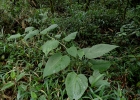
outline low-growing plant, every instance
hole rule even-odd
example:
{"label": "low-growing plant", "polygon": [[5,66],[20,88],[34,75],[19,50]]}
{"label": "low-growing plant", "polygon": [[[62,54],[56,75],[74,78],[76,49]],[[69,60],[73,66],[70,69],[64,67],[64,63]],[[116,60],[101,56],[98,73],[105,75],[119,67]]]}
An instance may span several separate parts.
{"label": "low-growing plant", "polygon": [[116,42],[117,42],[121,45],[128,45],[128,43],[133,44],[137,44],[139,40],[140,34],[140,29],[138,24],[136,24],[133,20],[130,24],[126,24],[124,25],[120,28],[120,32],[117,32],[116,37],[117,35],[117,39],[118,38]]}
{"label": "low-growing plant", "polygon": [[[65,36],[62,35],[64,34],[56,34],[51,35],[49,32],[59,26],[57,24],[53,24],[47,28],[42,31],[37,30],[33,27],[27,27],[25,30],[25,34],[21,35],[19,34],[11,35],[8,39],[8,41],[14,40],[18,40],[18,39],[23,37],[22,41],[24,41],[28,46],[28,41],[33,39],[35,36],[40,37],[43,39],[45,38],[49,39],[40,47],[39,47],[44,53],[44,59],[39,63],[40,69],[44,64],[45,68],[43,70],[42,74],[41,74],[44,81],[49,79],[49,77],[53,74],[55,74],[65,70],[66,68],[70,69],[74,69],[68,72],[65,81],[65,88],[68,96],[70,100],[74,100],[73,99],[77,100],[81,98],[84,93],[88,88],[89,87],[93,88],[97,88],[97,92],[101,90],[102,90],[103,87],[110,86],[110,84],[103,73],[105,71],[112,65],[109,61],[94,59],[100,57],[114,49],[118,47],[119,46],[114,45],[104,44],[98,44],[91,47],[83,48],[82,49],[74,44],[74,42],[72,42],[75,38],[77,34],[77,32],[70,33],[69,35]],[[28,74],[24,73],[24,72],[20,74],[16,75],[15,74],[15,70],[8,72],[12,74],[10,74],[12,79],[16,79],[14,81],[10,81],[2,86],[0,91],[4,91],[12,86],[16,86],[18,81]],[[37,99],[37,94],[36,94],[33,86],[30,86],[30,91],[27,95],[27,97],[30,93],[32,99]],[[19,89],[18,90],[18,99],[20,99],[21,92],[26,90],[22,90],[28,88],[23,84],[21,84]],[[81,66],[87,68],[92,70],[86,74],[81,71]],[[39,98],[47,98],[47,95],[43,95]],[[99,99],[102,98],[95,94],[94,96]],[[31,73],[38,76],[35,72]],[[35,77],[30,74],[29,77]],[[32,83],[31,79],[29,84],[33,84]],[[34,84],[35,86],[39,85],[37,82],[36,85]],[[46,93],[43,90],[44,94]],[[39,38],[38,38],[36,39],[41,39]],[[46,59],[48,60],[44,61]]]}

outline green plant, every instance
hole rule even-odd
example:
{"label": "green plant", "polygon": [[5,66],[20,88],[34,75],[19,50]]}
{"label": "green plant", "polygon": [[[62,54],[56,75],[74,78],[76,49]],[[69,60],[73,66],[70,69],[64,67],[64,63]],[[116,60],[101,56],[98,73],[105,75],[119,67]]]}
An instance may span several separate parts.
{"label": "green plant", "polygon": [[[119,100],[127,100],[127,99],[124,94],[125,94],[125,90],[121,89],[119,85],[118,84],[118,89],[116,90],[114,90],[115,96],[116,94],[116,99]],[[115,98],[114,97],[114,99],[115,99]]]}
{"label": "green plant", "polygon": [[116,34],[118,38],[119,39],[115,42],[118,42],[123,45],[124,45],[128,44],[126,43],[137,44],[137,41],[139,41],[140,31],[139,25],[137,24],[133,21],[129,24],[124,25],[120,28],[120,32],[116,32],[118,33]]}
{"label": "green plant", "polygon": [[[77,100],[82,97],[82,96],[88,87],[88,79],[91,86],[92,87],[98,87],[109,86],[109,83],[104,79],[102,72],[107,70],[110,66],[111,65],[110,62],[102,60],[92,60],[94,59],[102,56],[118,46],[106,44],[101,44],[95,45],[91,47],[81,49],[74,44],[70,45],[70,42],[76,37],[77,33],[78,32],[74,32],[65,37],[61,36],[61,34],[52,36],[49,33],[49,32],[59,26],[56,24],[54,24],[49,27],[45,29],[42,31],[37,30],[32,27],[29,27],[25,29],[25,31],[27,34],[20,35],[20,34],[13,35],[8,38],[9,41],[13,39],[17,39],[21,37],[24,37],[23,40],[24,41],[28,44],[27,40],[32,40],[32,39],[35,35],[38,36],[40,35],[43,39],[47,37],[49,40],[42,45],[41,48],[48,60],[45,64],[45,67],[43,73],[43,78],[46,79],[51,75],[59,72],[65,70],[63,69],[75,67],[77,69],[75,73],[75,71],[72,71],[68,73],[65,81],[65,85],[68,97],[70,98],[70,100],[74,99]],[[86,76],[86,75],[81,73],[79,68],[83,66],[84,68],[85,66],[90,68],[93,69],[93,75],[90,75],[89,80]],[[8,83],[3,86],[1,91],[2,91],[14,85],[13,81],[12,83]],[[31,89],[31,98],[33,99],[37,98],[36,94]],[[20,75],[21,77],[19,78],[21,78],[26,74]]]}
{"label": "green plant", "polygon": [[[62,0],[46,0],[48,1],[40,0],[0,0],[0,30],[1,28],[0,37],[0,90],[0,99],[9,99],[26,100],[31,99],[38,100],[63,100],[70,99],[69,97],[81,100],[105,100],[128,99],[139,99],[140,89],[140,77],[139,73],[140,69],[139,58],[139,46],[140,34],[139,36],[140,9],[138,0],[133,4],[132,4],[134,0]],[[120,45],[120,47],[111,52],[104,55],[96,56],[97,52],[93,57],[91,53],[85,53],[90,49],[89,51],[99,51],[92,48],[103,46],[111,46],[106,44]],[[78,87],[81,83],[81,90],[75,93],[79,88],[73,89],[74,85]],[[73,90],[75,94],[71,94]],[[29,26],[35,26],[33,27],[27,27]],[[82,87],[87,87],[86,89]],[[96,58],[91,59],[92,57]]]}

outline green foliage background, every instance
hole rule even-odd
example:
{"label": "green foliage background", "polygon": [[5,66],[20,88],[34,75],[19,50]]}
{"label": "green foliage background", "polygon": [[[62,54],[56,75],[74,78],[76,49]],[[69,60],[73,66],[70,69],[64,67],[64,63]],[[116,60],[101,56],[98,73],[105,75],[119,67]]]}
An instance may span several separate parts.
{"label": "green foliage background", "polygon": [[[91,100],[117,100],[115,99],[124,100],[140,100],[140,94],[140,48],[139,44],[140,38],[140,0],[46,0],[48,1],[40,0],[0,0],[0,49],[0,99],[27,100],[29,99],[34,100],[64,100],[68,99]],[[62,55],[60,58],[66,55],[70,57],[70,65],[57,73],[50,75],[45,74],[43,79],[43,74],[47,71],[46,64],[55,53],[61,53]],[[66,85],[71,86],[77,85],[82,76],[84,81],[85,79],[88,84],[87,88],[80,92],[77,97],[72,94],[66,94],[70,92]],[[109,44],[120,46],[111,52],[106,52],[107,54],[96,57],[94,57],[100,50],[100,54],[107,48]],[[92,47],[98,44],[108,44],[104,48],[92,50]],[[75,84],[69,84],[73,81],[69,82],[70,76],[76,77],[77,74],[77,78],[74,79]],[[56,40],[58,41],[53,45],[52,41],[48,44],[45,42]],[[88,47],[84,52],[80,49]],[[93,52],[85,54],[88,50]],[[93,57],[86,56],[94,54]],[[72,33],[76,35],[69,35]],[[85,77],[90,80],[87,81]]]}

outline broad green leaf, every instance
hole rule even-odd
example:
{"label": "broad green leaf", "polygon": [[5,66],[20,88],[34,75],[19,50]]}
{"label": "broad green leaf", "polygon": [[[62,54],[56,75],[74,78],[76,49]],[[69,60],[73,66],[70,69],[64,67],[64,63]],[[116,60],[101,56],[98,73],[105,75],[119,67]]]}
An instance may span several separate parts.
{"label": "broad green leaf", "polygon": [[54,35],[56,36],[54,37],[59,39],[61,36],[61,34],[57,34],[59,35]]}
{"label": "broad green leaf", "polygon": [[69,54],[74,57],[78,56],[77,55],[77,48],[74,46],[71,47],[66,50],[68,54]]}
{"label": "broad green leaf", "polygon": [[91,62],[93,66],[91,68],[94,70],[99,70],[99,72],[102,72],[107,70],[111,65],[112,64],[108,61],[102,60],[96,60],[92,59],[94,60],[90,60],[90,64]]}
{"label": "broad green leaf", "polygon": [[54,55],[50,57],[45,66],[44,72],[43,73],[43,77],[45,77],[52,74],[56,73],[64,69],[69,65],[70,61],[70,59],[67,55],[63,56],[62,57],[61,53],[56,53],[58,54],[54,54]]}
{"label": "broad green leaf", "polygon": [[39,33],[39,30],[33,30],[35,31],[30,31],[24,38],[25,41],[30,38],[31,38]]}
{"label": "broad green leaf", "polygon": [[90,48],[85,48],[83,49],[85,54],[85,57],[89,59],[91,59],[95,58],[100,57],[109,52],[117,47],[118,47],[118,46],[106,44],[100,44],[93,46]]}
{"label": "broad green leaf", "polygon": [[93,75],[89,77],[89,81],[92,87],[96,87],[105,86],[109,86],[110,85],[108,81],[107,83],[107,80],[104,80],[104,74],[100,74],[98,70],[95,70],[93,73]]}
{"label": "broad green leaf", "polygon": [[52,25],[40,32],[40,34],[44,34],[43,35],[48,33],[50,31],[56,28],[57,27],[59,26],[56,24],[54,24]]}
{"label": "broad green leaf", "polygon": [[55,40],[50,40],[45,43],[44,44],[42,47],[42,49],[46,56],[47,56],[50,51],[58,47],[59,43],[59,41]]}
{"label": "broad green leaf", "polygon": [[21,37],[22,35],[21,36],[18,32],[18,34],[12,35],[7,39],[8,41],[12,39],[16,39]]}
{"label": "broad green leaf", "polygon": [[1,91],[5,90],[11,87],[16,83],[9,81],[8,83],[4,84],[4,85],[1,89]]}
{"label": "broad green leaf", "polygon": [[75,39],[75,38],[77,34],[77,32],[74,32],[70,34],[64,38],[62,39],[65,40],[67,42],[71,41],[71,40]]}
{"label": "broad green leaf", "polygon": [[82,59],[83,55],[84,57],[84,53],[83,49],[81,49],[77,51],[77,53],[80,59]]}
{"label": "broad green leaf", "polygon": [[70,74],[69,72],[66,78],[65,84],[66,86],[66,90],[68,95],[70,99],[71,100],[76,99],[74,100],[78,100],[80,97],[81,99],[81,97],[87,88],[88,86],[88,81],[86,77],[84,76],[86,75],[81,74],[77,75],[75,72],[71,72]]}
{"label": "broad green leaf", "polygon": [[26,75],[23,71],[22,74],[21,72],[18,76],[17,74],[16,81],[17,82],[18,81]]}
{"label": "broad green leaf", "polygon": [[36,93],[31,91],[31,98],[33,99],[37,99],[37,97]]}
{"label": "broad green leaf", "polygon": [[25,27],[25,32],[33,31],[35,28],[33,27],[27,27],[26,29]]}

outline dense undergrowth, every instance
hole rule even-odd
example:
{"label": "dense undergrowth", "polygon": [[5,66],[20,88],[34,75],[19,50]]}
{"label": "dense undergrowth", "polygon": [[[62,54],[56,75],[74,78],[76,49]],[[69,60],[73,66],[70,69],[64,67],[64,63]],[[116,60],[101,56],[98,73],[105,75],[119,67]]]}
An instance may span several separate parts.
{"label": "dense undergrowth", "polygon": [[140,22],[140,8],[139,1],[129,0],[87,0],[86,2],[78,0],[73,1],[69,0],[55,0],[57,1],[50,0],[46,1],[40,0],[41,1],[34,0],[30,1],[22,0],[14,1],[16,0],[0,0],[0,30],[1,28],[0,37],[0,99],[3,100],[70,100],[74,99],[77,100],[139,100],[140,98]]}

